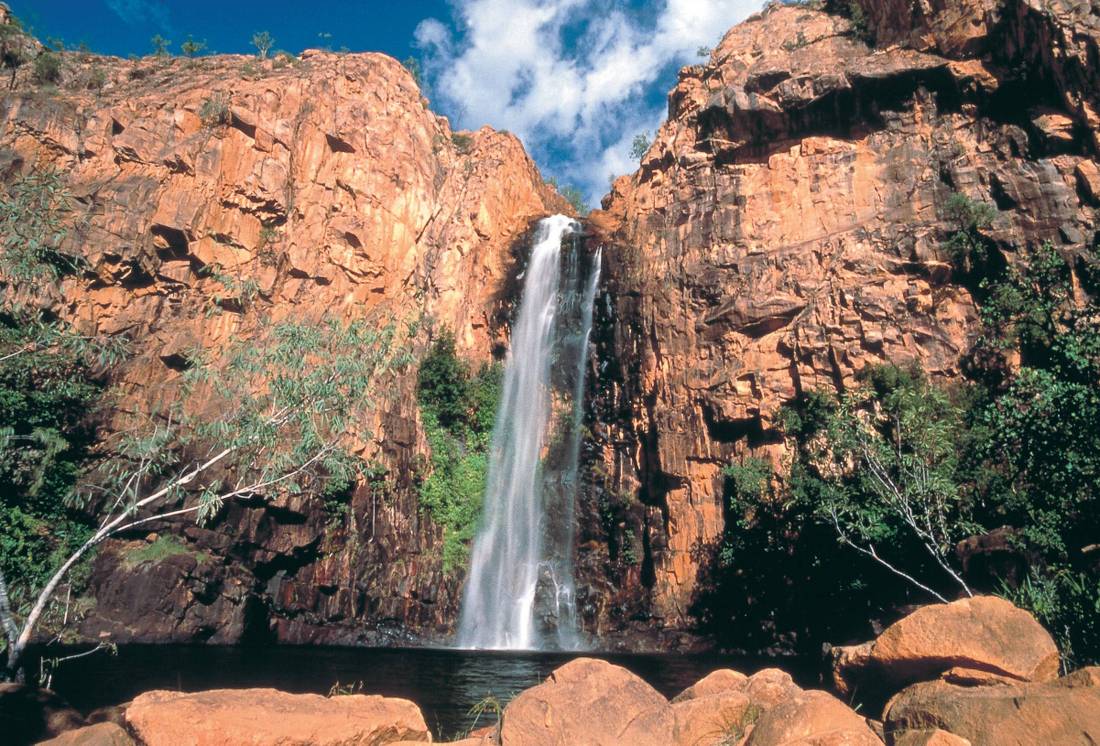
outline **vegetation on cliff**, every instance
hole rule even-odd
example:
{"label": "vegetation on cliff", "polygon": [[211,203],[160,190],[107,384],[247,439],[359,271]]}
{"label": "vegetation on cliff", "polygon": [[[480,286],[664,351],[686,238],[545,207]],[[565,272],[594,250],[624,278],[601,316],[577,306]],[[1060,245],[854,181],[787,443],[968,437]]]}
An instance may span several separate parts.
{"label": "vegetation on cliff", "polygon": [[[362,462],[351,455],[350,427],[376,399],[377,380],[407,362],[398,348],[398,325],[370,320],[316,322],[260,320],[255,333],[220,350],[191,349],[182,354],[179,394],[163,409],[121,431],[89,459],[94,434],[88,412],[102,392],[92,362],[100,373],[120,361],[115,343],[85,337],[35,309],[34,300],[57,289],[55,282],[79,269],[81,263],[62,249],[72,224],[67,190],[56,172],[37,171],[10,184],[0,200],[0,356],[0,493],[0,614],[9,676],[18,673],[22,655],[36,628],[57,606],[54,596],[64,582],[74,591],[74,578],[93,551],[108,537],[148,527],[175,528],[182,516],[210,522],[228,500],[264,500],[311,490],[323,498],[346,490],[361,477]],[[164,537],[157,550],[182,546]]]}
{"label": "vegetation on cliff", "polygon": [[[959,274],[973,282],[983,328],[967,358],[968,380],[949,386],[929,380],[917,365],[868,367],[856,388],[839,393],[812,390],[785,406],[782,422],[792,456],[776,480],[767,461],[750,458],[727,469],[728,528],[714,561],[715,575],[700,607],[706,622],[727,623],[730,639],[751,638],[762,644],[793,635],[807,646],[846,633],[845,615],[873,619],[891,604],[971,593],[971,586],[1001,593],[1034,612],[1056,637],[1067,659],[1079,665],[1100,660],[1100,586],[1094,533],[1100,514],[1100,305],[1074,297],[1070,265],[1049,244],[1025,251],[1015,264],[1005,263],[980,233],[983,211],[956,199],[961,224],[950,240]],[[1004,539],[999,562],[967,565],[966,538],[997,529]],[[800,609],[836,608],[827,619]]]}
{"label": "vegetation on cliff", "polygon": [[444,330],[436,339],[421,363],[418,376],[418,395],[425,432],[431,452],[429,473],[421,479],[420,506],[443,530],[443,565],[446,573],[465,567],[469,553],[469,544],[476,532],[487,478],[488,456],[503,373],[500,364],[486,364],[475,373],[456,355],[454,335]]}

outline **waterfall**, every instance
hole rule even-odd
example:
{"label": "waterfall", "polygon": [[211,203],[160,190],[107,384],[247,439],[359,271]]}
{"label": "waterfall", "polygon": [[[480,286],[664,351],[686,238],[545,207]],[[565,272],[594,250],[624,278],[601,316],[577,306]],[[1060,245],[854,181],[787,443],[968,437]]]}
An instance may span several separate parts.
{"label": "waterfall", "polygon": [[463,595],[457,642],[461,648],[534,649],[546,646],[574,649],[581,645],[576,623],[573,565],[573,505],[576,492],[583,407],[584,375],[600,261],[598,252],[585,278],[577,245],[563,255],[562,242],[580,227],[570,218],[558,215],[540,221],[526,270],[521,303],[513,327],[502,392],[494,428],[482,522],[472,550],[470,568]]}

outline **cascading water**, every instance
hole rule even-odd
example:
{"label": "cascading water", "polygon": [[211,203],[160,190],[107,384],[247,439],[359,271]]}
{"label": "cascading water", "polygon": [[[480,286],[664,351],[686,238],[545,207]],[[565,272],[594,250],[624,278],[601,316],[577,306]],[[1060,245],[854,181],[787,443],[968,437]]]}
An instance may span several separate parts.
{"label": "cascading water", "polygon": [[586,360],[600,261],[598,252],[584,278],[577,245],[563,257],[562,240],[579,228],[576,222],[560,214],[540,221],[524,278],[522,300],[513,328],[501,399],[495,424],[481,528],[475,541],[463,597],[457,640],[459,648],[532,649],[549,645],[570,650],[581,646],[576,621],[572,559],[573,541],[573,505],[576,489]]}

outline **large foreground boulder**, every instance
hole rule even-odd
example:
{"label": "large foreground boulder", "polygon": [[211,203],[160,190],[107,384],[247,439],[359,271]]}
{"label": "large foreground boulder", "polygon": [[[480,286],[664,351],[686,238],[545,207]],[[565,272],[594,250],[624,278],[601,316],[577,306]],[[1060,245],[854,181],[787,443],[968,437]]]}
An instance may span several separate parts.
{"label": "large foreground boulder", "polygon": [[[568,744],[585,744],[589,746],[616,746],[627,743],[637,746],[668,746],[671,742],[668,722],[660,716],[668,707],[668,701],[650,685],[626,669],[598,659],[578,658],[555,670],[545,682],[521,693],[507,705],[502,716],[501,743],[505,746],[564,746]],[[641,724],[643,717],[652,729],[649,733]]]}
{"label": "large foreground boulder", "polygon": [[823,691],[803,691],[765,711],[756,722],[745,746],[882,746],[882,742],[858,714],[834,697]]}
{"label": "large foreground boulder", "polygon": [[903,690],[890,702],[885,716],[884,729],[890,746],[908,746],[923,742],[912,740],[908,733],[942,730],[968,741],[974,746],[1011,746],[1029,744],[1048,746],[1092,745],[1100,743],[1100,689],[1093,685],[1089,674],[1067,677],[1054,682],[970,687],[955,686],[944,681],[922,682]]}
{"label": "large foreground boulder", "polygon": [[153,691],[138,696],[126,711],[126,723],[146,746],[235,746],[242,743],[257,746],[378,746],[404,741],[429,742],[431,737],[419,708],[410,701],[379,696],[352,695],[327,698],[316,694],[291,694],[271,689],[207,690],[191,694],[166,691]]}
{"label": "large foreground boulder", "polygon": [[871,689],[884,698],[912,683],[936,679],[948,672],[956,679],[976,683],[998,679],[1023,682],[1041,682],[1056,679],[1059,669],[1059,652],[1049,633],[1027,612],[998,597],[980,596],[923,607],[887,628],[871,645],[837,649],[834,653],[834,679],[840,692],[846,694]]}

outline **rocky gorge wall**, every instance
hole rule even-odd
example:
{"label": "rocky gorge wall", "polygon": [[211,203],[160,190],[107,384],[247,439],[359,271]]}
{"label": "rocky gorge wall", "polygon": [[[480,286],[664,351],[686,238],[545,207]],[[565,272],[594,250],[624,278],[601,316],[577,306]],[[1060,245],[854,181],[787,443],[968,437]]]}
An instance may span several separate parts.
{"label": "rocky gorge wall", "polygon": [[[542,179],[515,136],[487,129],[460,135],[429,109],[412,75],[393,59],[379,54],[339,54],[315,51],[263,61],[241,56],[124,60],[63,52],[61,80],[55,90],[32,81],[30,64],[20,69],[12,90],[0,94],[0,170],[6,180],[33,169],[52,168],[65,174],[73,210],[68,245],[87,259],[88,270],[40,293],[37,302],[85,334],[126,335],[132,354],[110,381],[118,395],[101,435],[144,422],[176,397],[189,349],[215,350],[257,334],[260,319],[429,319],[433,328],[454,330],[460,352],[474,360],[487,360],[502,331],[496,321],[513,247],[535,219],[569,207]],[[318,495],[285,496],[265,504],[234,504],[207,527],[181,523],[182,542],[152,561],[134,561],[156,536],[107,542],[99,553],[90,579],[94,605],[80,627],[86,637],[107,633],[116,641],[236,641],[247,639],[313,642],[383,641],[388,628],[428,637],[446,632],[457,615],[458,580],[440,568],[441,530],[419,511],[414,476],[428,449],[419,419],[414,366],[380,392],[374,420],[362,423],[361,458],[384,465],[385,479],[356,489],[345,522],[332,523]],[[418,355],[429,342],[426,325],[410,350]]]}
{"label": "rocky gorge wall", "polygon": [[997,209],[986,235],[1011,263],[1021,246],[1049,241],[1077,267],[1100,240],[1096,227],[1100,180],[1096,157],[1100,15],[1088,3],[970,2],[916,3],[866,0],[860,21],[811,7],[773,5],[728,32],[705,64],[684,68],[669,98],[669,115],[634,175],[619,178],[590,221],[594,243],[605,243],[605,297],[598,305],[588,461],[591,476],[583,503],[580,591],[588,624],[609,634],[628,629],[665,647],[691,643],[682,633],[695,627],[692,605],[725,526],[722,468],[753,452],[782,465],[784,448],[776,419],[782,403],[810,389],[844,389],[867,364],[918,361],[935,379],[954,379],[978,326],[973,298],[955,276],[942,243],[955,230],[946,205],[955,193]]}
{"label": "rocky gorge wall", "polygon": [[[1022,244],[1050,241],[1075,264],[1097,246],[1100,19],[1090,4],[1031,0],[949,0],[933,3],[862,0],[864,22],[805,6],[771,7],[729,31],[705,64],[684,68],[669,98],[669,116],[635,174],[620,178],[588,223],[589,244],[604,247],[601,292],[596,305],[577,546],[581,618],[587,631],[628,647],[673,648],[697,644],[692,605],[726,522],[722,468],[751,452],[781,463],[784,453],[776,418],[781,403],[813,388],[844,388],[868,364],[917,360],[938,380],[954,379],[977,328],[974,300],[955,276],[941,243],[953,229],[946,205],[955,193],[997,208],[986,235],[1011,262]],[[480,361],[503,347],[506,301],[518,290],[513,250],[536,218],[569,208],[542,180],[516,137],[488,129],[457,135],[429,109],[410,74],[389,57],[308,51],[297,58],[108,59],[65,52],[61,89],[45,92],[23,69],[0,99],[0,177],[47,165],[66,172],[79,221],[71,238],[91,267],[39,301],[87,333],[127,334],[135,353],[115,379],[122,397],[104,432],[128,426],[175,399],[186,351],[197,345],[214,350],[255,333],[260,318],[429,318],[455,331],[461,354]],[[356,489],[345,524],[331,526],[318,496],[285,497],[265,505],[232,505],[209,527],[181,526],[185,550],[136,564],[132,553],[156,542],[139,536],[106,544],[96,561],[84,634],[128,641],[398,642],[447,634],[456,618],[460,579],[441,571],[441,531],[419,511],[414,476],[427,451],[411,372],[385,393],[377,417],[362,424],[364,458],[386,466],[386,480]]]}

